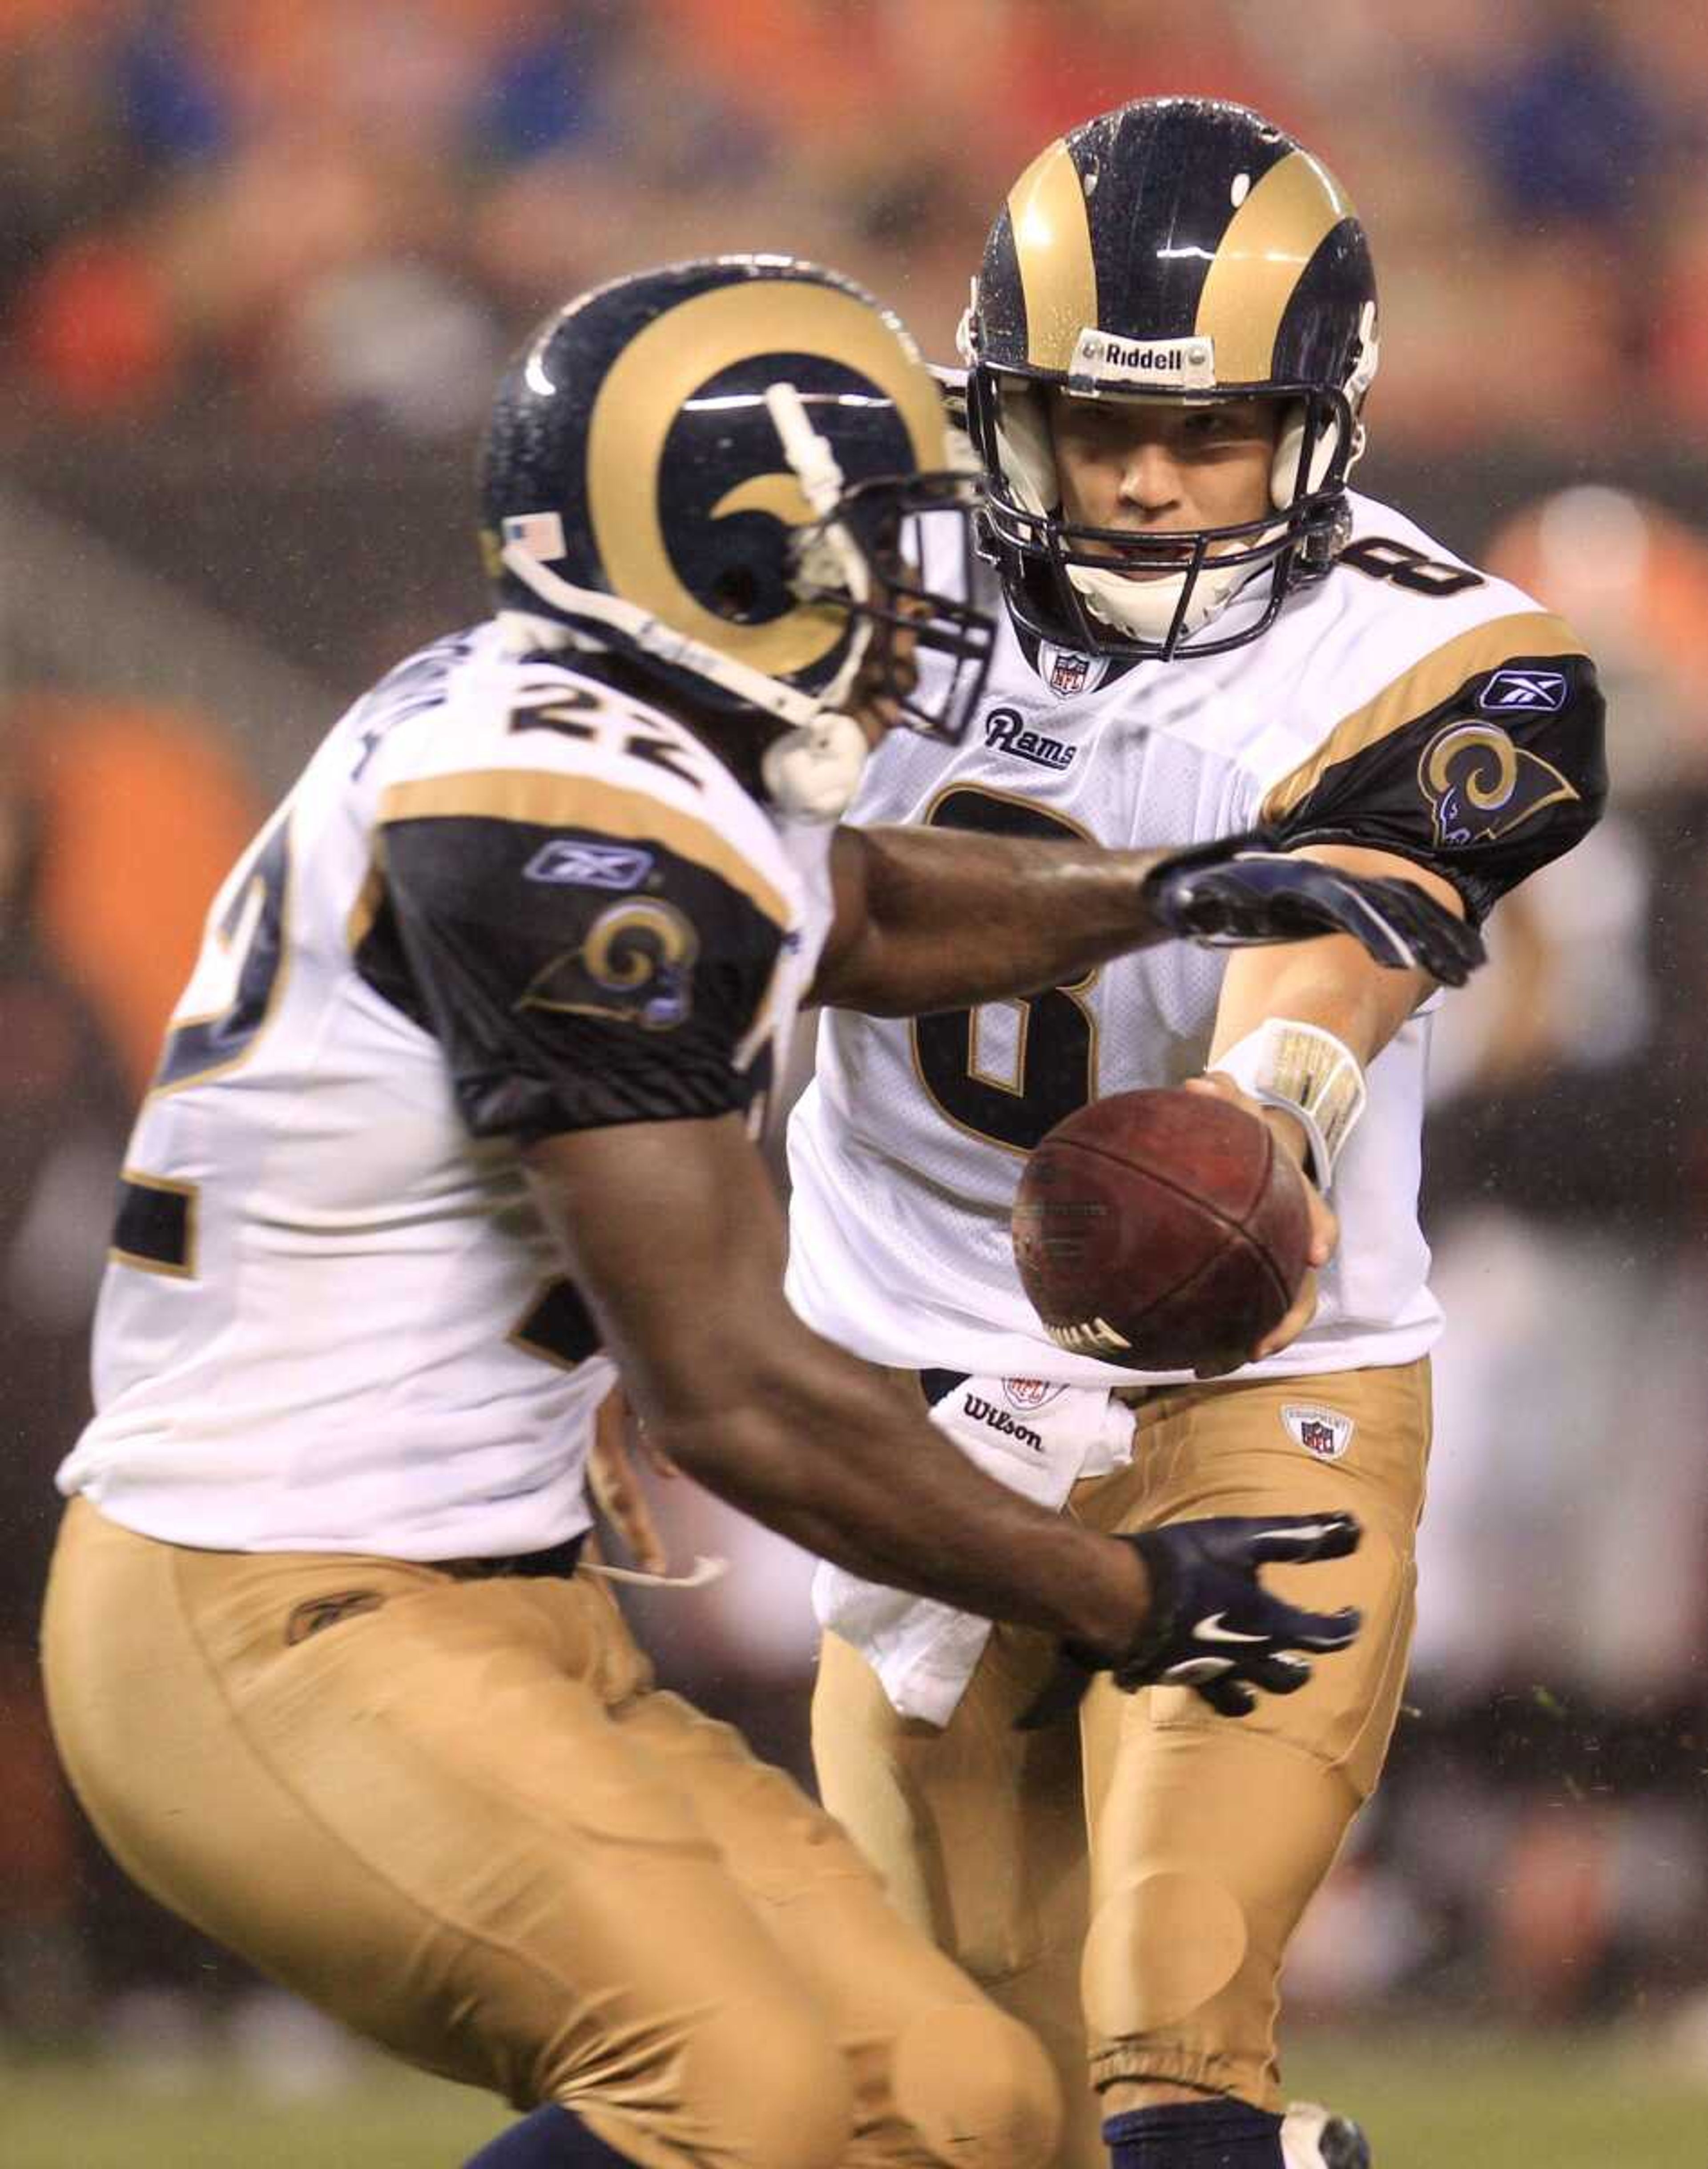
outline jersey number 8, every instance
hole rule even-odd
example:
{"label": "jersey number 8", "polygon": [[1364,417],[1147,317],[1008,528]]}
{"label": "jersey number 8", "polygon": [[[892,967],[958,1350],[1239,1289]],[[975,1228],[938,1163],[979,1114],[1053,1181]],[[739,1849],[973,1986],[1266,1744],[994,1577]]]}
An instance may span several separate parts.
{"label": "jersey number 8", "polygon": [[[910,1026],[915,1067],[931,1100],[952,1124],[971,1135],[1018,1154],[1028,1154],[1056,1123],[1097,1095],[1097,1022],[1083,999],[1098,975],[1095,970],[1072,984],[1012,1001],[919,1017]],[[928,825],[1000,835],[1050,839],[1092,840],[1079,825],[1033,802],[975,786],[955,786],[944,791],[925,816]],[[1010,1026],[1007,1060],[987,1063],[982,1040],[994,1038],[997,1012],[1005,1013]],[[982,1021],[989,1016],[992,1029],[982,1031]]]}

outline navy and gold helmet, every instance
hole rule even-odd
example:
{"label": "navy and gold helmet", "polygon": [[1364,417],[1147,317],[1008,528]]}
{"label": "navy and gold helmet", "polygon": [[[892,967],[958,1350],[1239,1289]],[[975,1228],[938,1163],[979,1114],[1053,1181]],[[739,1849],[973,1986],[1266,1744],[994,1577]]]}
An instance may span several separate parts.
{"label": "navy and gold helmet", "polygon": [[[987,475],[983,530],[1017,621],[1037,637],[1081,652],[1131,658],[1217,652],[1256,638],[1272,624],[1289,590],[1328,569],[1347,537],[1346,476],[1364,447],[1360,409],[1377,365],[1375,287],[1365,231],[1339,184],[1317,159],[1255,112],[1224,101],[1173,97],[1136,101],[1091,120],[1049,146],[1018,179],[990,236],[962,332],[971,434]],[[1263,397],[1285,402],[1271,480],[1273,517],[1157,540],[1157,577],[1138,583],[1109,571],[1111,542],[1131,561],[1133,538],[1064,521],[1047,408],[1048,386],[1085,397],[1200,402]]]}
{"label": "navy and gold helmet", "polygon": [[[941,393],[902,326],[858,286],[829,270],[769,255],[696,260],[610,282],[555,313],[534,333],[499,386],[481,460],[482,542],[497,604],[553,644],[620,652],[660,685],[707,706],[752,712],[788,727],[796,786],[771,791],[792,811],[829,811],[859,736],[841,710],[857,692],[889,701],[899,720],[934,734],[958,737],[982,685],[992,626],[970,602],[975,477],[954,466]],[[960,568],[959,592],[928,590],[918,574],[918,524],[943,514],[954,546],[931,557]],[[912,657],[918,647],[948,657],[924,701]],[[800,797],[816,747],[822,807],[802,807]]]}

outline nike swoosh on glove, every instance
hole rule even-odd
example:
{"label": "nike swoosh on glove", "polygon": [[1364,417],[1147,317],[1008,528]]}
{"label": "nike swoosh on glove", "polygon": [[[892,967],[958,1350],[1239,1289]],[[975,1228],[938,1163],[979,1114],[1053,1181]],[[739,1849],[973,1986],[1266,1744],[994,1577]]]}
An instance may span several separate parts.
{"label": "nike swoosh on glove", "polygon": [[1336,1515],[1220,1517],[1187,1521],[1120,1538],[1138,1550],[1147,1566],[1152,1592],[1146,1623],[1132,1648],[1119,1659],[1102,1658],[1077,1644],[1066,1644],[1056,1673],[1018,1724],[1027,1730],[1056,1721],[1076,1708],[1096,1671],[1107,1671],[1124,1692],[1158,1683],[1189,1686],[1221,1713],[1238,1718],[1255,1708],[1258,1692],[1288,1695],[1304,1686],[1312,1675],[1310,1658],[1349,1646],[1362,1623],[1355,1608],[1325,1615],[1301,1609],[1265,1591],[1257,1575],[1264,1564],[1306,1562],[1344,1557],[1357,1548],[1361,1532],[1354,1516]]}
{"label": "nike swoosh on glove", "polygon": [[1448,910],[1416,883],[1400,877],[1358,875],[1270,847],[1270,838],[1260,833],[1226,839],[1173,855],[1152,869],[1141,885],[1141,897],[1155,919],[1176,935],[1219,948],[1259,946],[1342,932],[1357,940],[1379,964],[1395,969],[1423,969],[1445,985],[1461,986],[1487,957],[1477,930]]}

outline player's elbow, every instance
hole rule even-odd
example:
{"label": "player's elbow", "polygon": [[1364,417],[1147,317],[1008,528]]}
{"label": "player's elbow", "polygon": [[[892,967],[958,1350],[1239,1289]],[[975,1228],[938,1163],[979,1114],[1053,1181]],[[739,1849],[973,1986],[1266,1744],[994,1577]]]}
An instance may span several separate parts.
{"label": "player's elbow", "polygon": [[801,1442],[776,1410],[756,1399],[729,1401],[714,1410],[678,1415],[661,1425],[649,1421],[647,1428],[655,1445],[670,1462],[709,1491],[767,1522],[774,1523],[777,1511],[799,1504]]}
{"label": "player's elbow", "polygon": [[668,1367],[636,1383],[635,1397],[653,1442],[678,1467],[716,1490],[721,1472],[769,1455],[797,1366],[790,1360],[804,1335],[793,1314],[784,1308],[780,1294],[774,1314],[768,1304],[762,1317],[732,1320],[683,1362],[680,1347]]}
{"label": "player's elbow", "polygon": [[836,1376],[848,1360],[810,1333],[783,1303],[780,1294],[776,1308],[732,1327],[712,1352],[644,1416],[651,1436],[670,1459],[705,1486],[764,1518],[767,1505],[807,1505],[815,1493],[813,1442],[837,1432],[845,1420]]}

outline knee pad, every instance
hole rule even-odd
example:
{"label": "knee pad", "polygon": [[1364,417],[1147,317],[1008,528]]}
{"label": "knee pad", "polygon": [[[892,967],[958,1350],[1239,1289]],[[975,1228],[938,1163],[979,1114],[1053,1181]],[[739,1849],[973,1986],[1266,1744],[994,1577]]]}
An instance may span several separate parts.
{"label": "knee pad", "polygon": [[1178,2026],[1206,2005],[1232,1981],[1245,1961],[1250,1937],[1242,1906],[1230,1890],[1207,1873],[1176,1868],[1141,1874],[1105,1900],[1093,1917],[1082,1961],[1082,1997],[1091,2032],[1119,2039]]}
{"label": "knee pad", "polygon": [[917,2017],[896,2042],[891,2082],[897,2109],[934,2159],[961,2169],[1042,2169],[1055,2153],[1062,2123],[1062,2108],[1055,2073],[1043,2049],[1029,2030],[992,2006],[982,2002],[939,2006]]}

